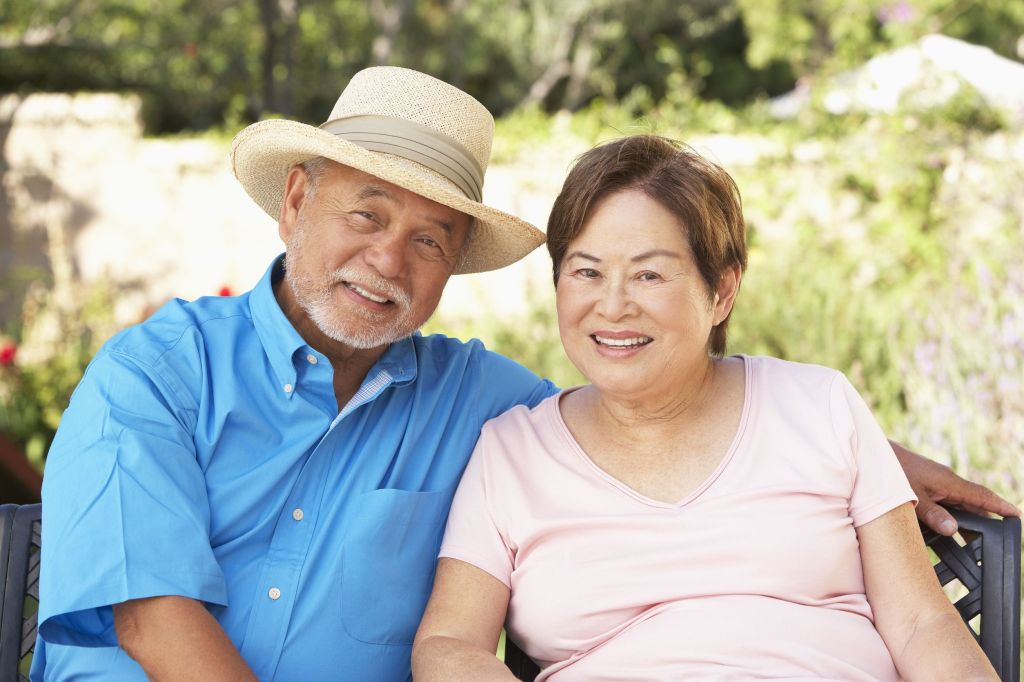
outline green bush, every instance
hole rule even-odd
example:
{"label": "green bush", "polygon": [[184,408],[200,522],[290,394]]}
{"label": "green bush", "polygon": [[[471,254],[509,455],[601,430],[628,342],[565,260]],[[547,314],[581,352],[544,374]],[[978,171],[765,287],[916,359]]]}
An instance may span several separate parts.
{"label": "green bush", "polygon": [[0,334],[0,347],[7,350],[5,362],[0,362],[0,432],[22,448],[31,464],[42,471],[46,453],[73,392],[92,357],[106,339],[116,331],[113,315],[114,290],[104,282],[61,293],[55,292],[50,283],[40,277],[27,286],[20,318],[7,335]]}

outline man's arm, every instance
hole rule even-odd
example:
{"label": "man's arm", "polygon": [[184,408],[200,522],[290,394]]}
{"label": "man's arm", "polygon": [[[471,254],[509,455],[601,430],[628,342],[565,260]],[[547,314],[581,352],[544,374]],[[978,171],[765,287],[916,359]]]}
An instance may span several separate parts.
{"label": "man's arm", "polygon": [[957,531],[957,522],[939,503],[961,507],[966,510],[983,515],[993,513],[1003,516],[1021,517],[1021,510],[985,487],[963,479],[946,466],[910,451],[894,441],[890,442],[914,492],[919,499],[916,511],[919,521],[938,533],[949,536]]}
{"label": "man's arm", "polygon": [[[187,407],[194,401],[181,380],[165,381],[172,373],[119,350],[106,350],[97,355],[72,398],[50,450],[42,493],[44,534],[40,580],[39,632],[48,643],[75,646],[116,646],[124,629],[111,610],[114,605],[168,594],[196,600],[204,619],[212,618],[202,604],[227,605],[226,581],[209,540],[210,513],[205,474],[197,459],[193,434],[194,416]],[[141,619],[136,630],[147,642],[153,631]]]}
{"label": "man's arm", "polygon": [[185,597],[165,596],[131,600],[113,606],[116,633],[120,646],[141,665],[148,677],[156,682],[173,681],[234,681],[257,682],[256,678],[220,625],[200,602]]}

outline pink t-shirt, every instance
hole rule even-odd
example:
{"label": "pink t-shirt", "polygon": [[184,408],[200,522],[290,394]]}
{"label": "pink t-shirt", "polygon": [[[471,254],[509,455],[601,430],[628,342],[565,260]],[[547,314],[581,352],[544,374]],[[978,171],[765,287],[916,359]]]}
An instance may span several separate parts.
{"label": "pink t-shirt", "polygon": [[556,395],[532,410],[519,406],[486,424],[455,498],[440,555],[473,564],[512,588],[507,624],[511,636],[543,669],[539,680],[787,679],[898,680],[891,658],[875,627],[866,597],[855,528],[915,498],[891,448],[860,397],[840,372],[761,357],[745,357],[746,397],[739,428],[727,455],[707,480],[678,504],[661,503],[639,494],[598,468],[576,443],[561,418]]}

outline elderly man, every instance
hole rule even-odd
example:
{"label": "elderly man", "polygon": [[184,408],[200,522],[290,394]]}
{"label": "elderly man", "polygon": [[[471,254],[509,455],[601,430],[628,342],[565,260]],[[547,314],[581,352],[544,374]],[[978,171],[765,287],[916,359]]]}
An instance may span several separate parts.
{"label": "elderly man", "polygon": [[[348,85],[327,122],[318,128],[283,120],[260,122],[239,133],[232,150],[235,174],[253,199],[277,220],[286,250],[251,292],[239,297],[170,302],[148,321],[111,338],[94,360],[71,402],[49,456],[45,480],[39,641],[32,679],[168,679],[387,680],[408,678],[410,646],[428,596],[442,529],[454,489],[484,421],[519,403],[535,405],[556,388],[478,343],[415,334],[432,312],[450,275],[499,268],[518,259],[544,241],[536,227],[480,203],[494,123],[481,104],[456,88],[414,71],[381,67],[359,72]],[[1013,507],[929,461],[901,452],[920,493],[1011,514]]]}

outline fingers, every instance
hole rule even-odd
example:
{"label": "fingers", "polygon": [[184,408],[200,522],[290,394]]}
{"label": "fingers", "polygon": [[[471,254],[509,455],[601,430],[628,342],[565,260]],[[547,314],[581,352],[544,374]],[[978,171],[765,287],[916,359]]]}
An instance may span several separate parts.
{"label": "fingers", "polygon": [[979,516],[987,518],[991,518],[992,514],[985,509],[969,504],[965,503],[958,506],[966,511],[970,512]]}
{"label": "fingers", "polygon": [[1021,517],[1021,510],[1011,503],[985,487],[965,480],[960,479],[955,487],[950,487],[946,496],[945,501],[973,512],[982,515],[993,513],[1003,516]]}
{"label": "fingers", "polygon": [[925,498],[921,498],[918,503],[915,509],[919,521],[941,535],[950,536],[957,532],[958,525],[955,519],[941,506]]}

